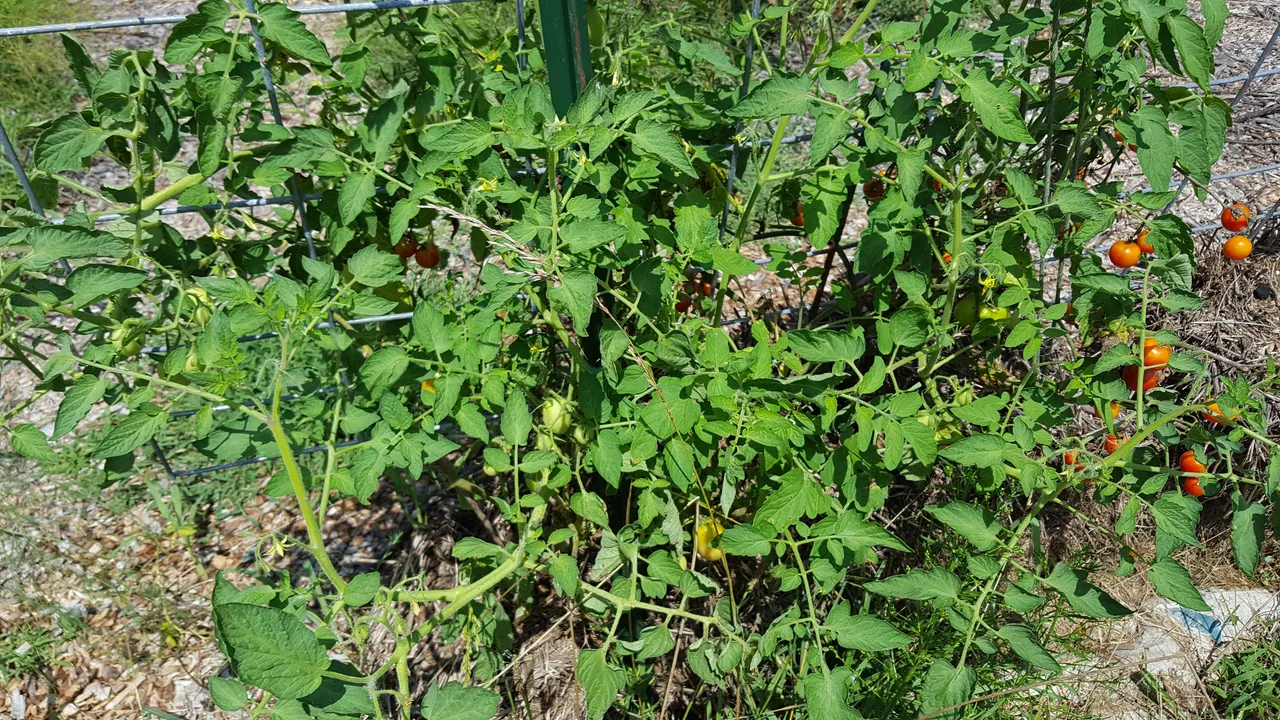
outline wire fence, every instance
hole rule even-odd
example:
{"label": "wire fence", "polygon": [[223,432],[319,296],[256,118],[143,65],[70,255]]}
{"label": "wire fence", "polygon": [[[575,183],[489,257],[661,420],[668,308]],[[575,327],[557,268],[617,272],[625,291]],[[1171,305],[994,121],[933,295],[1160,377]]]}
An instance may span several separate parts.
{"label": "wire fence", "polygon": [[[161,217],[193,213],[292,205],[312,259],[318,257],[305,206],[324,197],[323,193],[301,193],[297,175],[290,177],[288,195],[233,200],[219,203],[167,207],[150,211]],[[185,15],[165,15],[20,27],[0,28],[0,39],[6,38],[176,24],[186,19]],[[380,0],[376,1],[292,7],[301,16],[433,7],[476,2],[480,0]],[[1243,82],[1230,104],[1234,107],[1244,99],[1255,80],[1280,75],[1280,68],[1262,70],[1280,38],[1280,23],[1248,73],[1211,79],[1211,87]],[[246,458],[209,466],[174,471],[168,457],[157,441],[152,443],[157,459],[172,480],[274,461],[278,456]],[[255,19],[249,25],[275,124],[284,125],[271,66]],[[0,144],[34,213],[47,217],[16,150],[0,122]],[[804,253],[806,259],[825,254],[827,272],[836,253],[856,247],[857,242],[840,243],[851,205],[848,201],[842,206],[839,226],[829,246]],[[320,330],[351,326],[409,321],[413,313],[395,313],[338,321],[331,314],[329,320],[316,325]],[[771,143],[767,140],[738,142],[726,147],[730,152],[727,190],[731,194],[741,151]],[[750,90],[753,71],[754,37],[745,39],[744,64],[738,97],[744,97]],[[799,305],[766,314],[765,319],[780,319],[833,307],[834,303],[817,303],[823,289],[819,288],[813,306]],[[524,51],[526,32],[523,0],[517,0],[516,25],[519,63],[522,70],[527,66]],[[1280,163],[1211,176],[1210,183],[1280,171]],[[303,394],[289,394],[280,399],[287,401],[336,393],[350,386],[342,367],[342,384]],[[309,454],[358,445],[365,440],[356,438],[332,444],[315,445],[301,450],[297,454]],[[134,211],[100,213],[94,218],[97,223],[108,223],[131,216]],[[756,234],[753,239],[804,235],[799,229],[769,231]],[[279,337],[278,333],[268,332],[240,337],[242,344]],[[781,144],[790,145],[811,141],[811,134],[796,134],[782,138]],[[1254,231],[1280,212],[1280,201],[1259,218]],[[750,316],[723,320],[717,316],[714,322],[727,327],[751,322]],[[143,347],[142,355],[163,354],[181,346]],[[719,235],[724,236],[730,214],[728,201],[719,221]],[[1221,228],[1221,222],[1192,227],[1190,232],[1200,234]],[[200,413],[198,409],[172,412],[171,417],[188,417]],[[527,162],[523,174],[541,174],[546,168],[531,168]],[[759,15],[760,0],[753,0],[750,12],[753,18]],[[256,14],[255,0],[245,0],[247,13]],[[233,405],[210,406],[213,413],[234,409]],[[1190,181],[1184,177],[1170,207]],[[756,265],[768,266],[775,258],[767,257],[756,260]],[[435,432],[451,430],[448,424],[435,425]],[[60,223],[64,218],[51,217],[49,222]],[[1192,82],[1177,87],[1196,87]],[[385,186],[376,190],[385,195]],[[63,259],[62,268],[70,270]],[[715,282],[722,281],[717,272]]]}

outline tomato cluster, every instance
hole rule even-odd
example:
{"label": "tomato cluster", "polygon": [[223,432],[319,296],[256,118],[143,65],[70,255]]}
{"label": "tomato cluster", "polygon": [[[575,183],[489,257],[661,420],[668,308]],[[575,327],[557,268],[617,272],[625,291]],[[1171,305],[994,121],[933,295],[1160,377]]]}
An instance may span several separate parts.
{"label": "tomato cluster", "polygon": [[394,252],[405,261],[411,258],[423,269],[433,269],[439,266],[441,259],[441,252],[439,248],[433,241],[429,241],[424,245],[419,245],[415,239],[407,233],[394,247]]}

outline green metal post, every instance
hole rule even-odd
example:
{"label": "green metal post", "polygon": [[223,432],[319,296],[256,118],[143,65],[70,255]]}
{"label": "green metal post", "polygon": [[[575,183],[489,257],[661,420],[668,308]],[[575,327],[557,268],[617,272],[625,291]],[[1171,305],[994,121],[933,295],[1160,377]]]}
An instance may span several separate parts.
{"label": "green metal post", "polygon": [[588,26],[586,14],[586,0],[539,0],[539,10],[543,35],[545,57],[554,109],[559,116],[564,117],[592,75]]}

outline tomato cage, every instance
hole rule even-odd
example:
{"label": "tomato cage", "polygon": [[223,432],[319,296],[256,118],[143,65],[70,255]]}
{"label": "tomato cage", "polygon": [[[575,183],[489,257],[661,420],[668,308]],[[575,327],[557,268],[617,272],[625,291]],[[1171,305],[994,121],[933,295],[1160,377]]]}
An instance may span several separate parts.
{"label": "tomato cage", "polygon": [[[591,77],[590,55],[586,45],[585,3],[581,0],[541,2],[543,49],[553,103],[560,114],[565,113]],[[92,219],[99,225],[134,216],[170,217],[188,214],[290,206],[311,259],[316,259],[315,229],[310,226],[306,207],[322,199],[322,193],[303,193],[296,174],[287,181],[287,194],[184,206],[172,198],[153,208],[97,213]],[[835,303],[823,301],[824,292],[837,258],[841,261],[851,283],[858,277],[846,251],[857,248],[857,240],[845,236],[857,186],[851,183],[839,214],[839,224],[829,243],[794,254],[797,259],[823,257],[822,277],[812,299],[764,314],[765,320],[794,322],[798,326]],[[0,28],[0,42],[7,38],[179,24],[187,15],[161,15],[21,27]],[[378,0],[322,5],[302,5],[290,8],[300,16],[366,13],[458,5],[480,0]],[[1212,78],[1210,87],[1238,86],[1229,103],[1237,107],[1258,79],[1280,75],[1280,68],[1263,69],[1280,39],[1279,23],[1247,73]],[[16,148],[0,122],[0,144],[32,211],[56,225],[64,220],[43,207]],[[174,468],[165,449],[154,439],[149,442],[159,464],[171,480],[275,461],[277,456],[250,457],[212,465],[183,469]],[[269,55],[256,20],[250,19],[249,26],[274,124],[285,126]],[[728,152],[726,180],[728,193],[731,197],[743,153],[771,143],[767,140],[747,141],[740,139],[743,123],[737,121],[738,140],[725,148]],[[749,35],[743,42],[743,66],[738,96],[743,99],[753,87],[755,42]],[[522,71],[527,67],[525,2],[515,0],[517,57]],[[1280,162],[1214,175],[1209,180],[1215,183],[1280,171]],[[342,320],[345,326],[406,322],[413,313],[395,313]],[[341,393],[350,385],[342,368],[342,383],[280,398],[286,402]],[[804,228],[767,230],[746,236],[755,241],[778,237],[806,238]],[[1270,224],[1280,211],[1279,199],[1252,225],[1251,237]],[[1042,279],[1058,273],[1057,300],[1063,300],[1060,271],[1049,268],[1050,258],[1042,258],[1040,268]],[[718,221],[717,233],[723,241],[731,213],[731,203],[727,199]],[[798,145],[810,142],[813,134],[799,133],[781,137],[779,145]],[[158,345],[141,348],[141,357],[161,355],[178,346]],[[1176,204],[1192,180],[1184,175],[1165,211]],[[1193,234],[1209,234],[1223,227],[1220,221],[1191,227]],[[749,323],[749,317],[723,318],[718,314],[713,320],[725,327]],[[241,336],[240,343],[253,343],[277,337],[275,332]],[[298,450],[298,455],[322,452],[331,445],[316,445]],[[363,442],[359,436],[337,442],[331,447],[346,447]],[[323,331],[338,328],[340,323],[330,315],[329,321],[316,326]],[[720,274],[692,267],[685,274],[709,273],[718,285]],[[524,175],[545,173],[545,168],[529,166],[526,160]],[[749,12],[754,19],[760,13],[760,0],[753,0]],[[753,261],[764,270],[776,258],[764,257]],[[202,410],[179,410],[172,417],[194,416]],[[208,406],[211,414],[233,409],[230,405]],[[258,2],[244,0],[247,12],[256,14]],[[446,434],[456,429],[447,424],[436,426],[435,431]],[[935,99],[943,88],[940,78],[932,89]],[[861,142],[861,128],[850,134],[851,141]],[[377,186],[375,194],[392,194],[386,186]],[[62,270],[70,273],[70,263],[60,258]]]}

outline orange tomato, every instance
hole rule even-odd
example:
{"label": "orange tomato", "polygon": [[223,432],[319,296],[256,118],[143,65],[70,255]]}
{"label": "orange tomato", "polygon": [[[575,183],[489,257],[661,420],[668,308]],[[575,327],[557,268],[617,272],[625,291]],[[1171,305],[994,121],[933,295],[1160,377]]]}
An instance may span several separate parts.
{"label": "orange tomato", "polygon": [[1204,495],[1204,491],[1199,482],[1199,478],[1193,477],[1189,477],[1184,480],[1184,490],[1190,495],[1196,497],[1200,497]]}
{"label": "orange tomato", "polygon": [[[1141,382],[1144,393],[1149,392],[1159,384],[1160,378],[1160,371],[1157,369],[1147,369],[1142,372],[1142,378]],[[1139,369],[1136,365],[1125,366],[1123,373],[1123,378],[1128,388],[1133,392],[1137,392],[1139,381]]]}
{"label": "orange tomato", "polygon": [[422,391],[435,393],[435,379],[431,378],[422,381],[420,385]]}
{"label": "orange tomato", "polygon": [[804,203],[797,203],[792,217],[791,218],[791,222],[793,226],[800,227],[804,226]]}
{"label": "orange tomato", "polygon": [[1238,411],[1233,413],[1229,417],[1224,414],[1217,403],[1213,402],[1208,405],[1206,411],[1201,413],[1205,420],[1211,423],[1218,424],[1224,424],[1237,421],[1240,416]]}
{"label": "orange tomato", "polygon": [[[1116,419],[1120,413],[1121,409],[1120,403],[1117,401],[1111,401],[1109,405],[1110,414],[1112,421]],[[1095,404],[1094,411],[1095,417],[1102,417],[1098,407]]]}
{"label": "orange tomato", "polygon": [[1171,350],[1168,346],[1160,345],[1154,338],[1148,337],[1144,344],[1143,359],[1145,367],[1158,369],[1166,367],[1171,356]]}
{"label": "orange tomato", "polygon": [[1119,448],[1123,441],[1114,434],[1109,434],[1104,441],[1104,450],[1109,455],[1114,454],[1118,448]]}
{"label": "orange tomato", "polygon": [[1143,228],[1140,232],[1136,240],[1136,243],[1142,253],[1149,254],[1154,254],[1154,248],[1147,240],[1149,233],[1149,229]]}
{"label": "orange tomato", "polygon": [[944,252],[942,256],[943,263],[950,264],[953,259],[952,255],[948,252]]}
{"label": "orange tomato", "polygon": [[1188,450],[1181,455],[1179,459],[1179,466],[1182,471],[1192,473],[1203,473],[1207,470],[1206,466],[1197,459],[1193,450]]}
{"label": "orange tomato", "polygon": [[1111,261],[1117,268],[1128,268],[1132,267],[1138,263],[1141,257],[1141,249],[1137,243],[1125,241],[1118,241],[1111,246],[1108,254]]}
{"label": "orange tomato", "polygon": [[1078,471],[1084,469],[1085,465],[1078,461],[1078,451],[1074,450],[1069,450],[1064,453],[1064,468],[1073,468]]}
{"label": "orange tomato", "polygon": [[1244,229],[1248,224],[1251,214],[1249,208],[1245,205],[1241,203],[1235,203],[1223,209],[1220,217],[1221,223],[1226,230],[1233,232],[1238,232]]}
{"label": "orange tomato", "polygon": [[1223,252],[1226,257],[1233,261],[1239,261],[1245,259],[1251,254],[1253,247],[1252,242],[1246,236],[1240,235],[1236,235],[1229,239],[1223,246]]}

